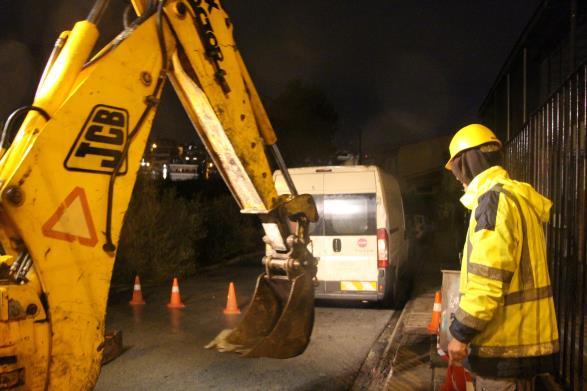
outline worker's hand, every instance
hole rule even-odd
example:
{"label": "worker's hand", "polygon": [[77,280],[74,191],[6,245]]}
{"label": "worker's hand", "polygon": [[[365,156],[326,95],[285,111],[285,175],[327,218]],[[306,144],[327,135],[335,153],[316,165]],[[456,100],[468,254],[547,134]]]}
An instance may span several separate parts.
{"label": "worker's hand", "polygon": [[448,343],[448,352],[449,358],[451,363],[460,363],[468,356],[468,351],[467,344],[459,341],[454,338]]}

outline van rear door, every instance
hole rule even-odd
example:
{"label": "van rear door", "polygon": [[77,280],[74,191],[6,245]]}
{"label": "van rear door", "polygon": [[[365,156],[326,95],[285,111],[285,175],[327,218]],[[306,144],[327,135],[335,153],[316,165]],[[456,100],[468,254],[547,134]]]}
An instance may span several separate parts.
{"label": "van rear door", "polygon": [[365,172],[324,173],[324,194],[321,200],[323,237],[321,239],[320,258],[317,277],[320,282],[324,282],[325,295],[336,294],[360,295],[362,299],[371,294],[376,296],[378,275],[377,264],[377,235],[376,209],[377,205],[375,171]]}

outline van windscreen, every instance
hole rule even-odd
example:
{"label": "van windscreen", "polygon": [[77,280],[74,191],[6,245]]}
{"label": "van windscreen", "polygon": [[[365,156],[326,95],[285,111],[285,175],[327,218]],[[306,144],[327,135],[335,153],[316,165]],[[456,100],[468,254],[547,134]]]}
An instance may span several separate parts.
{"label": "van windscreen", "polygon": [[320,221],[310,226],[310,235],[321,236],[370,235],[376,235],[376,201],[374,192],[364,194],[335,194],[320,196],[314,196],[320,217]]}

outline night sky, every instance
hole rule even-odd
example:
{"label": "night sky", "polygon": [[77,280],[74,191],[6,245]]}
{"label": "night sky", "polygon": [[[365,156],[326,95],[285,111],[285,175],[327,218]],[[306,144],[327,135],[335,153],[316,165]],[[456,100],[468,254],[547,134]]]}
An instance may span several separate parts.
{"label": "night sky", "polygon": [[379,148],[388,149],[396,144],[454,132],[461,125],[476,118],[477,110],[492,84],[511,49],[539,3],[539,0],[493,1],[470,0],[450,1],[313,1],[303,2],[258,0],[254,1],[227,0],[224,4],[235,24],[235,36],[256,83],[264,95],[277,95],[289,79],[298,78],[322,87],[341,117],[339,145],[352,138],[349,134],[364,130],[364,147],[368,150]]}
{"label": "night sky", "polygon": [[[406,143],[453,132],[466,123],[475,120],[477,110],[510,51],[538,4],[540,0],[492,1],[472,0],[422,1],[350,1],[334,0],[314,1],[224,0],[224,4],[235,25],[235,38],[263,99],[268,100],[278,95],[291,80],[297,79],[322,89],[338,113],[340,121],[336,143],[341,148],[349,148],[362,130],[364,148],[367,152],[380,153]],[[70,27],[76,18],[84,18],[91,5],[91,1],[57,0],[49,2],[0,0],[0,85],[4,86],[0,103],[0,115],[5,115],[31,98],[45,60],[59,31]],[[184,141],[195,137],[169,86],[156,125],[156,133]],[[111,0],[111,7],[102,26],[105,37],[113,36],[119,29],[124,0]]]}

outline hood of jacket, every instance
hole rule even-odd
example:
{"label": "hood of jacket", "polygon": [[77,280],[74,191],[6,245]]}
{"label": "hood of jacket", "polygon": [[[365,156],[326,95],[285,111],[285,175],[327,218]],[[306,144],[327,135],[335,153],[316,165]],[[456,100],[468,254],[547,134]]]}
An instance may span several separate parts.
{"label": "hood of jacket", "polygon": [[545,223],[549,221],[550,211],[552,204],[550,200],[539,193],[528,183],[516,181],[509,178],[507,171],[500,166],[493,166],[477,175],[468,185],[464,195],[460,199],[462,204],[467,208],[471,210],[475,207],[478,198],[497,184],[501,184],[505,189],[515,194],[521,199],[525,200],[534,211],[542,222]]}

